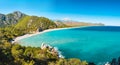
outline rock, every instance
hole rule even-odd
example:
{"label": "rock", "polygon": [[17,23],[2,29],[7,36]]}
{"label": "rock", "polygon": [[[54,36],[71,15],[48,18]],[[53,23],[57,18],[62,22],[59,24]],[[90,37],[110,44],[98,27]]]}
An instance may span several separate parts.
{"label": "rock", "polygon": [[57,48],[51,46],[43,43],[41,45],[41,49],[50,49],[46,51],[48,51],[48,52],[54,55],[57,55],[59,59],[60,58],[64,58],[64,57]]}
{"label": "rock", "polygon": [[26,15],[18,11],[15,11],[15,12],[5,15],[4,14],[0,14],[0,27],[3,27],[4,26],[16,24],[23,16],[24,16]]}

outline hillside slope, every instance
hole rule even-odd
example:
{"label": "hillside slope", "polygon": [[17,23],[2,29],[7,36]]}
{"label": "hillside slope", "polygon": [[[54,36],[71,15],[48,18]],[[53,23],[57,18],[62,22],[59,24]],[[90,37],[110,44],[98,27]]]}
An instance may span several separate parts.
{"label": "hillside slope", "polygon": [[44,17],[30,16],[26,16],[21,19],[19,21],[16,25],[15,28],[26,32],[32,32],[30,33],[40,31],[47,29],[56,28],[57,26],[54,22],[49,19]]}

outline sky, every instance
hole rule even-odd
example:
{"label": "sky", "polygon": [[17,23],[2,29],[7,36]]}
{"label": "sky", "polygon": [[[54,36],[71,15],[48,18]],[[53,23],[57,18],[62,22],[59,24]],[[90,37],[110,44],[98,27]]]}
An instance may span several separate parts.
{"label": "sky", "polygon": [[42,16],[47,17],[53,20],[59,20],[57,19],[64,20],[73,20],[83,22],[99,23],[103,23],[107,25],[116,25],[120,26],[120,0],[0,0],[0,13],[6,14],[16,11],[20,11],[26,14],[31,15]]}

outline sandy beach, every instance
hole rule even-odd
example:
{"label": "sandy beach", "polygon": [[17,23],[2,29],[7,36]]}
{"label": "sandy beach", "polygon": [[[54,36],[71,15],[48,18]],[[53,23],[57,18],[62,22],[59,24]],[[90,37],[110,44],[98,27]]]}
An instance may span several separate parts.
{"label": "sandy beach", "polygon": [[15,43],[22,39],[36,35],[48,32],[57,30],[68,29],[75,28],[79,28],[77,27],[70,27],[66,28],[61,28],[49,29],[39,32],[38,32],[31,34],[26,34],[22,36],[16,37],[13,42],[12,40],[12,43]]}

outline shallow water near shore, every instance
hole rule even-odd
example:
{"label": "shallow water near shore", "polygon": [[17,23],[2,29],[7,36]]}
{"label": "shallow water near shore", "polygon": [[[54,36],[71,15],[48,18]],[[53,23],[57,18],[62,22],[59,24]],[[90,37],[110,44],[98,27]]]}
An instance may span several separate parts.
{"label": "shallow water near shore", "polygon": [[44,33],[33,36],[26,38],[20,40],[21,45],[26,46],[40,47],[42,43],[48,44],[52,46],[57,47],[62,53],[65,57],[66,58],[80,58],[81,60],[85,60],[89,62],[93,62],[98,63],[96,64],[103,63],[109,61],[113,60],[112,59],[112,58],[116,58],[120,56],[120,27],[110,26],[91,26],[93,27],[88,27],[67,29],[51,31]]}

